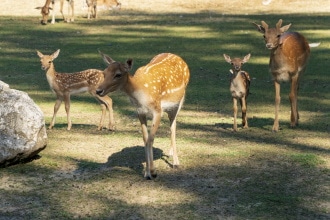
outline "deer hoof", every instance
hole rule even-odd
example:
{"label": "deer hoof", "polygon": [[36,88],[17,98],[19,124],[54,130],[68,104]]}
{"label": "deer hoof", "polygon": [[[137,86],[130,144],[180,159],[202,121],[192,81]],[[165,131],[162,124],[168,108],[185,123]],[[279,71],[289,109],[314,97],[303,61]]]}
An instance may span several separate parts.
{"label": "deer hoof", "polygon": [[109,131],[115,131],[115,126],[113,125],[111,126],[109,126]]}

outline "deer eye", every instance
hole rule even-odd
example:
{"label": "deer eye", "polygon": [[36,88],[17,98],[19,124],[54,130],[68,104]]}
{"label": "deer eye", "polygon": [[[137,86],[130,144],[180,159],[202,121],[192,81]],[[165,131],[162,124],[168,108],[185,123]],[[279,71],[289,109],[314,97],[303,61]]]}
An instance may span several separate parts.
{"label": "deer eye", "polygon": [[49,64],[53,62],[51,61],[48,62]]}
{"label": "deer eye", "polygon": [[265,35],[263,35],[263,38],[266,39]]}
{"label": "deer eye", "polygon": [[121,78],[122,74],[119,72],[120,73],[116,73],[114,77],[115,78]]}
{"label": "deer eye", "polygon": [[280,34],[276,36],[278,37],[279,39],[281,35]]}

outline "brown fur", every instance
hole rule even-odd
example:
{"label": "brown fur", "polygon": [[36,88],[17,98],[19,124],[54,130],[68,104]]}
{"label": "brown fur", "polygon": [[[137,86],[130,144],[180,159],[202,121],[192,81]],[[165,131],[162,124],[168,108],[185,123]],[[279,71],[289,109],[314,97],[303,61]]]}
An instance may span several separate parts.
{"label": "brown fur", "polygon": [[241,69],[243,64],[247,62],[250,58],[250,54],[246,55],[243,59],[237,58],[235,58],[231,59],[229,55],[224,54],[224,57],[226,61],[232,65],[231,73],[232,73],[231,81],[230,86],[230,91],[232,95],[233,101],[233,111],[234,119],[233,130],[237,132],[237,101],[239,100],[241,106],[242,112],[242,127],[244,128],[248,128],[247,113],[246,115],[247,109],[247,98],[249,94],[250,80],[250,78],[249,73]]}
{"label": "brown fur", "polygon": [[292,24],[281,27],[282,23],[281,18],[276,25],[276,28],[268,28],[268,24],[263,21],[261,23],[262,25],[255,24],[259,32],[263,33],[266,44],[266,47],[271,50],[270,57],[269,67],[274,79],[275,89],[275,116],[273,128],[275,132],[279,130],[279,121],[278,116],[280,101],[280,83],[289,81],[291,84],[291,90],[289,96],[291,104],[291,127],[297,126],[299,117],[297,102],[297,97],[299,85],[300,77],[304,73],[310,53],[309,45],[304,36],[296,32],[286,32]]}

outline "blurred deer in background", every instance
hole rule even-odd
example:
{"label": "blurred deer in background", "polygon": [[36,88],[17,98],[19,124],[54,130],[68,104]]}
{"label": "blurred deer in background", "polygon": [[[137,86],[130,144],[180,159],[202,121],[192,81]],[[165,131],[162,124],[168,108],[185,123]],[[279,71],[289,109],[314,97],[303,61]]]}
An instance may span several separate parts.
{"label": "blurred deer in background", "polygon": [[269,28],[267,23],[261,20],[261,25],[253,23],[257,28],[257,30],[263,34],[266,46],[270,51],[270,56],[269,69],[274,79],[275,87],[275,115],[274,124],[272,130],[276,133],[279,129],[279,121],[278,114],[281,97],[280,96],[280,83],[291,81],[291,90],[289,96],[291,104],[291,127],[297,126],[299,117],[297,102],[297,97],[299,86],[300,77],[304,73],[310,54],[310,47],[304,36],[296,32],[285,32],[290,28],[291,24],[281,27],[282,23],[282,18],[277,23],[275,28]]}
{"label": "blurred deer in background", "polygon": [[[141,124],[143,136],[145,146],[146,162],[145,178],[151,179],[157,176],[153,163],[153,145],[155,136],[160,123],[162,112],[166,112],[170,121],[171,141],[171,149],[170,153],[173,157],[173,167],[179,166],[179,161],[176,148],[176,117],[181,108],[183,103],[187,85],[189,81],[190,74],[188,66],[179,56],[168,53],[163,53],[156,56],[145,66],[139,68],[132,77],[129,72],[134,62],[130,59],[123,63],[116,62],[108,56],[101,53],[103,59],[108,66],[104,72],[105,78],[104,82],[100,85],[96,91],[98,95],[103,96],[110,92],[120,90],[126,93],[129,97],[131,101],[137,108],[138,116]],[[152,118],[152,125],[148,134],[147,125],[147,114],[151,114]]]}
{"label": "blurred deer in background", "polygon": [[67,130],[71,130],[72,124],[70,117],[70,94],[76,94],[88,91],[91,95],[95,97],[101,105],[102,109],[102,113],[101,120],[97,129],[100,130],[103,128],[103,124],[106,114],[106,110],[109,109],[109,130],[114,130],[114,124],[112,104],[112,99],[106,95],[102,97],[96,94],[96,90],[99,85],[103,82],[104,78],[103,71],[94,69],[90,69],[79,72],[73,73],[60,73],[56,72],[54,66],[53,61],[58,57],[60,50],[58,50],[51,55],[43,55],[41,52],[37,51],[37,55],[40,57],[41,67],[46,73],[47,80],[51,89],[56,95],[57,99],[54,108],[54,113],[50,124],[48,129],[52,129],[55,123],[56,115],[63,100],[64,101],[68,124]]}
{"label": "blurred deer in background", "polygon": [[87,18],[89,19],[98,17],[97,16],[97,6],[104,7],[107,9],[109,8],[114,9],[120,9],[121,7],[121,3],[116,0],[86,0],[86,3],[88,7],[88,13]]}
{"label": "blurred deer in background", "polygon": [[243,128],[248,128],[247,115],[246,116],[247,108],[247,102],[246,100],[249,94],[250,80],[250,78],[249,73],[241,69],[243,64],[247,62],[250,58],[250,54],[246,55],[243,59],[237,58],[235,58],[231,59],[229,55],[223,54],[224,57],[226,61],[232,65],[232,69],[230,71],[232,75],[231,77],[230,90],[233,100],[233,111],[234,119],[233,130],[237,132],[237,100],[239,100],[241,106],[242,112],[242,124]]}
{"label": "blurred deer in background", "polygon": [[[41,23],[41,24],[46,25],[48,21],[48,17],[51,9],[52,11],[52,19],[51,24],[55,24],[55,13],[54,9],[55,5],[55,1],[58,1],[56,0],[46,0],[45,5],[42,7],[37,7],[34,9],[41,9],[42,18]],[[69,22],[73,22],[74,20],[74,0],[67,0],[69,5],[68,7],[69,15],[71,10],[72,15],[70,16],[72,17],[67,18],[66,19],[63,13],[63,8],[64,0],[57,0],[60,1],[60,11],[62,15],[64,21]],[[52,7],[50,7],[50,3],[52,3]]]}

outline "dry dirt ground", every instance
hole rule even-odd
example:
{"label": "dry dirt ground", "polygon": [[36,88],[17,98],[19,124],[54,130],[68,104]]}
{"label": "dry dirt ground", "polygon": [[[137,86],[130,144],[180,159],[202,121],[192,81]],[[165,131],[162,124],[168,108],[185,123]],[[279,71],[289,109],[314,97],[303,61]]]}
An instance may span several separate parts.
{"label": "dry dirt ground", "polygon": [[[307,1],[293,0],[256,0],[252,1],[232,0],[161,0],[155,0],[151,1],[145,0],[120,0],[123,10],[147,11],[151,13],[164,12],[174,12],[178,13],[187,12],[209,11],[233,14],[243,13],[244,14],[260,12],[260,14],[266,14],[271,12],[288,13],[307,13],[305,12],[314,13],[326,13],[330,11],[330,4],[329,0],[311,0]],[[6,15],[11,16],[40,16],[40,11],[35,9],[34,7],[43,6],[46,0],[20,0],[18,5],[18,1],[8,0],[2,0],[2,9],[0,12],[0,16]],[[87,11],[85,0],[75,0],[75,13],[77,16],[86,15]],[[57,4],[56,9],[56,13],[59,14],[59,7]],[[64,12],[67,13],[67,9],[64,5],[65,9]]]}

